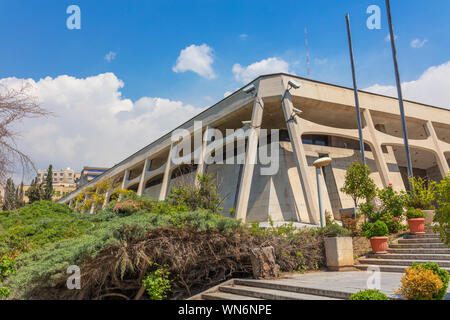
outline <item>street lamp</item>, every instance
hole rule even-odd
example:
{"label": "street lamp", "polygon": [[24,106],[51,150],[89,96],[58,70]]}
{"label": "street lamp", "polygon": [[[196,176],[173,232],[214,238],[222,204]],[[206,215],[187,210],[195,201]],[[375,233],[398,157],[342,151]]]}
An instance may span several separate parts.
{"label": "street lamp", "polygon": [[321,168],[331,163],[332,159],[329,157],[323,157],[318,159],[312,164],[316,167],[316,169],[317,187],[320,217],[320,223],[321,227],[325,227],[326,224],[325,215],[323,208],[322,192],[321,191],[322,187],[321,186],[322,182],[321,175],[322,175]]}

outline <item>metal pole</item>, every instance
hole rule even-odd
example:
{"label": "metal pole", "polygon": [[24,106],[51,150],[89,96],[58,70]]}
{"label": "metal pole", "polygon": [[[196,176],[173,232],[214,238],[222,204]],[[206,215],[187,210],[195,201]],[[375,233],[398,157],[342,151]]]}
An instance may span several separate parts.
{"label": "metal pole", "polygon": [[348,35],[349,49],[352,72],[354,91],[356,109],[358,129],[360,144],[360,148],[362,161],[364,165],[366,164],[365,157],[364,141],[363,137],[361,121],[360,110],[359,100],[358,93],[355,68],[353,52],[352,39],[351,34],[349,14],[346,14],[346,20]]}
{"label": "metal pole", "polygon": [[391,45],[395,71],[396,80],[401,119],[402,125],[404,142],[408,174],[409,178],[413,178],[413,173],[409,147],[407,131],[405,118],[403,101],[401,85],[400,77],[398,67],[396,50],[395,43],[395,36],[394,36],[390,4],[390,0],[386,0],[386,3],[388,19],[389,24]]}
{"label": "metal pole", "polygon": [[325,227],[326,225],[326,223],[323,208],[323,204],[321,188],[321,167],[316,167],[316,171],[317,185],[319,205],[320,221],[321,227]]}

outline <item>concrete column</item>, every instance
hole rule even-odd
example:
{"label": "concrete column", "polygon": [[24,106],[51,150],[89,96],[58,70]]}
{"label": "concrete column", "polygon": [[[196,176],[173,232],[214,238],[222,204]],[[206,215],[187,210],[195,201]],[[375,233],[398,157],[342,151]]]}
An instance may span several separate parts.
{"label": "concrete column", "polygon": [[125,189],[126,183],[128,181],[130,173],[130,170],[128,169],[126,169],[124,175],[121,186],[121,189]]}
{"label": "concrete column", "polygon": [[306,207],[310,216],[313,218],[315,224],[319,224],[320,222],[319,212],[315,201],[314,201],[312,188],[313,184],[308,173],[308,165],[305,152],[301,138],[302,132],[297,121],[295,119],[297,117],[292,109],[294,108],[291,95],[287,88],[287,84],[285,84],[286,90],[282,98],[282,107],[286,122],[290,138],[297,167],[305,201]]}
{"label": "concrete column", "polygon": [[145,161],[142,173],[140,179],[139,186],[137,191],[137,195],[140,196],[144,193],[143,192],[145,185],[144,185],[146,173],[149,169],[151,164],[151,160],[147,158]]}
{"label": "concrete column", "polygon": [[196,185],[198,188],[198,181],[197,176],[201,176],[204,175],[205,169],[205,157],[208,139],[208,131],[210,127],[208,125],[206,128],[203,136],[202,147],[200,156],[197,169],[195,180]]}
{"label": "concrete column", "polygon": [[69,202],[69,206],[72,207],[73,203],[73,199],[72,198]]}
{"label": "concrete column", "polygon": [[160,202],[161,201],[165,200],[170,179],[172,159],[172,151],[173,145],[171,145],[169,151],[168,158],[166,164],[162,183],[159,198]]}
{"label": "concrete column", "polygon": [[426,130],[428,134],[431,138],[433,142],[437,158],[437,161],[442,177],[445,177],[450,170],[446,159],[445,156],[440,147],[440,143],[433,125],[431,121],[427,121],[425,125]]}
{"label": "concrete column", "polygon": [[390,182],[389,175],[389,170],[382,150],[381,146],[378,141],[377,136],[377,131],[375,127],[372,119],[371,114],[369,109],[363,109],[363,116],[366,123],[368,132],[369,131],[372,150],[375,159],[376,165],[378,170],[384,187],[388,186]]}
{"label": "concrete column", "polygon": [[262,119],[264,106],[264,102],[260,97],[261,93],[259,89],[253,105],[251,124],[251,128],[249,132],[247,143],[246,157],[241,178],[236,211],[236,218],[245,222],[247,213],[249,199],[251,188],[254,169],[257,159],[257,151],[260,127],[262,123]]}
{"label": "concrete column", "polygon": [[105,194],[105,198],[104,202],[102,206],[102,210],[106,208],[109,202],[108,200],[112,193],[112,190],[107,190]]}

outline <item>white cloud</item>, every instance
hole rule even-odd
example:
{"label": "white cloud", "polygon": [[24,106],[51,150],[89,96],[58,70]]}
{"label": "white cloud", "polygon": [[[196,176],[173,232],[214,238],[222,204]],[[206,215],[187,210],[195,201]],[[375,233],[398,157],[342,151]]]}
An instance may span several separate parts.
{"label": "white cloud", "polygon": [[[47,77],[36,82],[30,79],[26,80],[32,84],[34,88],[33,92],[39,99],[43,107],[53,112],[56,116],[43,119],[28,119],[15,129],[21,132],[22,136],[18,141],[19,148],[29,154],[39,168],[47,168],[49,163],[53,164],[55,168],[65,168],[69,166],[79,171],[84,165],[104,166],[109,167],[114,165],[200,112],[202,109],[176,101],[155,97],[143,97],[134,102],[121,96],[120,89],[125,85],[112,73],[106,73],[86,78],[80,79],[65,75],[55,78]],[[0,84],[11,86],[19,85],[23,80],[14,78],[0,79]]]}
{"label": "white cloud", "polygon": [[243,40],[247,39],[248,37],[248,35],[244,33],[242,34],[240,34],[239,37]]}
{"label": "white cloud", "polygon": [[271,57],[272,58],[265,59],[258,62],[253,63],[246,67],[241,66],[240,64],[236,64],[232,67],[232,71],[234,75],[236,80],[245,83],[249,82],[261,75],[275,73],[289,73],[289,64],[281,58]]}
{"label": "white cloud", "polygon": [[[442,65],[430,67],[416,80],[402,83],[402,92],[405,99],[446,108],[450,110],[450,60]],[[397,97],[396,86],[387,86],[376,84],[364,90],[390,96]]]}
{"label": "white cloud", "polygon": [[417,38],[413,40],[412,40],[410,44],[411,47],[414,48],[422,48],[428,41],[428,39],[424,38],[426,39],[421,40]]}
{"label": "white cloud", "polygon": [[212,65],[214,61],[213,55],[213,51],[207,44],[203,44],[199,46],[193,45],[187,47],[181,51],[176,63],[172,70],[177,73],[181,72],[192,71],[207,79],[213,79],[217,77],[213,70]]}
{"label": "white cloud", "polygon": [[106,54],[104,58],[108,63],[115,59],[116,57],[116,53],[112,51],[110,51],[110,52]]}
{"label": "white cloud", "polygon": [[231,95],[233,92],[229,91],[227,91],[225,92],[223,97],[225,98]]}

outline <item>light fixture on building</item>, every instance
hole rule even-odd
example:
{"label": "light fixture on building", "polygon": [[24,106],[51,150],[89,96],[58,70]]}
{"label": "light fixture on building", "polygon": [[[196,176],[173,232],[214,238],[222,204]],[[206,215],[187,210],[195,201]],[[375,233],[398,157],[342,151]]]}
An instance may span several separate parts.
{"label": "light fixture on building", "polygon": [[254,84],[250,84],[250,85],[244,88],[243,87],[243,92],[247,94],[251,93],[256,90],[256,88]]}

